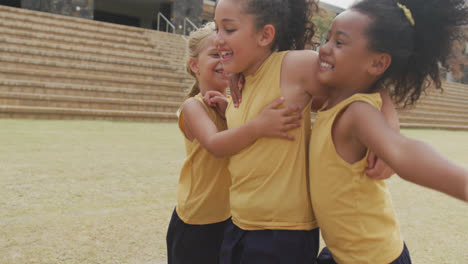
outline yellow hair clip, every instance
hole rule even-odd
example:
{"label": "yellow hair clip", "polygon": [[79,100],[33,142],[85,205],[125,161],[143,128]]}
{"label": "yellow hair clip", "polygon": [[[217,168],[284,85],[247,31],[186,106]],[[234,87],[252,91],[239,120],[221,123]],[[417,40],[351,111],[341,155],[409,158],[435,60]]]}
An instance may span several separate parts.
{"label": "yellow hair clip", "polygon": [[402,9],[405,15],[413,27],[415,25],[415,21],[414,20],[411,12],[406,6],[399,3],[397,3],[397,6]]}

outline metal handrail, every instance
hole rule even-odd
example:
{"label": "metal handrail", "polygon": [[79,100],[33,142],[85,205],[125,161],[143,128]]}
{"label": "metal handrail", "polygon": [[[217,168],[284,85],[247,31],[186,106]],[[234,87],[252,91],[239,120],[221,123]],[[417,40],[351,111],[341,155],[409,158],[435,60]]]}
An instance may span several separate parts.
{"label": "metal handrail", "polygon": [[189,31],[189,34],[187,34],[186,29],[187,29],[186,24],[187,21],[192,27],[192,29],[197,30],[198,28],[191,20],[186,17],[184,18],[183,31],[183,35],[189,35],[190,33]]}
{"label": "metal handrail", "polygon": [[160,19],[161,17],[165,20],[166,24],[166,32],[169,32],[169,25],[172,29],[173,34],[175,31],[175,26],[171,23],[169,19],[168,19],[160,12],[158,12],[157,17],[157,29],[159,32],[160,28]]}

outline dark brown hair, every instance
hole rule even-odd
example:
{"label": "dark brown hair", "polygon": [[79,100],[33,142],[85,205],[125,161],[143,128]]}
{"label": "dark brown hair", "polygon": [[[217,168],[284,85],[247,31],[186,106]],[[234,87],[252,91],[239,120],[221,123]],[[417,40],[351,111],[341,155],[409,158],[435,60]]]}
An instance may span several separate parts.
{"label": "dark brown hair", "polygon": [[[350,8],[366,15],[372,20],[366,31],[370,50],[387,53],[393,58],[390,66],[373,88],[386,87],[391,87],[390,92],[396,103],[404,106],[414,104],[423,92],[432,82],[436,88],[441,89],[440,66],[448,68],[447,62],[452,48],[453,42],[462,38],[460,27],[468,23],[468,11],[464,0],[361,0]],[[414,21],[414,25],[399,5],[403,5],[409,10]]]}

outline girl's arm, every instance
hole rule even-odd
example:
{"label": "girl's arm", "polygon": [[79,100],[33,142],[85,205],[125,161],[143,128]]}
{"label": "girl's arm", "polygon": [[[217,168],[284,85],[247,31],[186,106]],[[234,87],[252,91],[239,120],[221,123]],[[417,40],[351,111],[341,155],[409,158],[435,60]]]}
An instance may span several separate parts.
{"label": "girl's arm", "polygon": [[203,147],[216,157],[221,157],[235,154],[252,143],[257,139],[261,137],[277,137],[292,140],[295,138],[285,132],[298,127],[301,124],[297,121],[301,119],[301,114],[291,114],[298,111],[298,107],[277,108],[284,102],[284,98],[277,99],[265,107],[263,111],[258,116],[239,127],[222,131],[218,131],[215,125],[211,120],[201,102],[193,98],[185,101],[183,105],[184,126],[186,137],[190,140],[197,139]]}
{"label": "girl's arm", "polygon": [[390,96],[386,90],[382,90],[380,93],[382,100],[382,106],[381,111],[390,127],[396,131],[400,132],[400,124],[397,112]]}
{"label": "girl's arm", "polygon": [[447,159],[425,143],[405,137],[390,127],[385,119],[379,110],[364,102],[355,102],[349,106],[342,117],[349,121],[349,131],[351,135],[368,148],[373,151],[388,164],[392,167],[399,176],[416,184],[437,190],[462,200],[468,201],[468,170],[457,165]]}
{"label": "girl's arm", "polygon": [[[395,172],[381,159],[379,159],[375,153],[371,151],[368,158],[368,169],[366,170],[366,174],[374,179],[378,179],[382,180],[390,178]],[[400,125],[397,112],[393,103],[387,91],[383,89],[380,93],[382,100],[382,106],[381,111],[390,127],[391,127],[396,131],[400,132]]]}
{"label": "girl's arm", "polygon": [[319,58],[317,52],[310,50],[295,50],[289,52],[284,58],[281,71],[281,77],[291,86],[298,85],[299,89],[296,93],[300,93],[305,95],[305,97],[326,96],[326,88],[321,85],[317,78],[317,73],[319,70]]}

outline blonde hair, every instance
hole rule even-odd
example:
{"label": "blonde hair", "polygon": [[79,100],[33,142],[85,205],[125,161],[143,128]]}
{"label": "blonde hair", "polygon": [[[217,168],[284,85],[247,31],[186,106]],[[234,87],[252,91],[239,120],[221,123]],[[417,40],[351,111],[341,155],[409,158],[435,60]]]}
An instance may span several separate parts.
{"label": "blonde hair", "polygon": [[200,91],[199,83],[196,74],[191,70],[190,63],[190,59],[197,59],[201,51],[206,47],[207,43],[206,44],[207,39],[214,34],[215,30],[215,26],[214,22],[209,22],[204,25],[195,31],[190,34],[188,41],[188,58],[186,64],[186,70],[189,74],[195,78],[195,82],[192,87],[189,91],[184,99],[185,100],[198,94]]}

